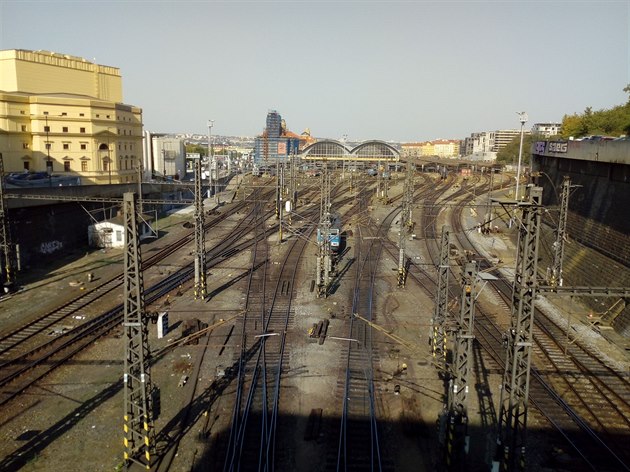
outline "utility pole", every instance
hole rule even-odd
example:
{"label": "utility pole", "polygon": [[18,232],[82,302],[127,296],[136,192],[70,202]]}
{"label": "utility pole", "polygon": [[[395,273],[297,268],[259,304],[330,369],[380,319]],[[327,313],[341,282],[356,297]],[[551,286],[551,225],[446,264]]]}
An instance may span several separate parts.
{"label": "utility pole", "polygon": [[207,294],[205,269],[206,269],[205,235],[204,224],[204,216],[202,186],[202,174],[201,157],[195,162],[195,190],[194,194],[195,208],[194,212],[195,228],[195,249],[194,272],[195,277],[194,288],[194,298],[197,299],[205,300]]}
{"label": "utility pole", "polygon": [[124,459],[126,469],[134,462],[147,469],[151,467],[151,455],[154,448],[153,417],[151,396],[153,392],[150,376],[150,353],[148,339],[147,317],[145,316],[144,295],[137,222],[136,195],[132,193],[124,193],[123,214],[125,225],[125,246],[126,250],[124,262],[124,316],[123,327],[125,339],[124,379]]}
{"label": "utility pole", "polygon": [[215,120],[208,120],[207,124],[208,128],[208,145],[207,143],[208,151],[208,158],[209,180],[209,193],[213,188],[213,179],[212,172],[213,160],[212,137],[212,128]]}
{"label": "utility pole", "polygon": [[143,168],[142,161],[139,159],[137,169],[137,176],[138,198],[138,214],[144,214],[143,203],[142,183],[143,179]]}
{"label": "utility pole", "polygon": [[285,192],[284,173],[284,163],[279,163],[278,166],[279,181],[278,188],[278,200],[277,207],[279,222],[279,238],[278,242],[282,244],[283,233],[282,229],[283,219],[283,204],[284,200],[283,196],[287,193]]}
{"label": "utility pole", "polygon": [[15,267],[16,267],[10,228],[10,221],[8,217],[8,209],[6,205],[4,186],[4,166],[2,153],[0,153],[0,243],[2,254],[4,261],[4,280],[2,284],[3,291],[8,292],[11,288],[15,281]]}
{"label": "utility pole", "polygon": [[515,198],[518,202],[519,198],[519,190],[521,171],[522,153],[523,145],[524,125],[528,120],[528,116],[526,112],[516,112],[519,116],[519,120],[521,124],[520,135],[520,140],[518,161],[516,181]]}
{"label": "utility pole", "polygon": [[475,285],[477,274],[476,262],[469,262],[465,267],[462,276],[462,289],[460,301],[460,315],[454,335],[453,359],[448,394],[445,459],[447,470],[464,470],[465,459],[469,448],[467,402],[470,372],[473,366],[472,357],[472,347],[474,339],[474,304],[476,297]]}
{"label": "utility pole", "polygon": [[325,162],[322,178],[320,201],[320,220],[317,234],[318,252],[316,268],[317,272],[316,274],[317,296],[327,298],[332,269],[332,263],[330,239],[331,220],[330,209],[330,176],[328,172],[328,164]]}
{"label": "utility pole", "polygon": [[495,464],[500,466],[500,470],[506,472],[525,471],[526,432],[534,318],[534,304],[537,288],[537,267],[542,195],[542,188],[528,185],[524,202],[516,202],[517,209],[522,211],[522,220],[518,226],[519,230],[511,316],[511,325],[506,337],[507,352],[505,369],[501,393],[499,423]]}
{"label": "utility pole", "polygon": [[437,279],[437,289],[433,320],[432,321],[432,340],[431,338],[433,361],[440,372],[444,372],[446,365],[446,327],[445,327],[448,309],[448,283],[449,259],[450,227],[444,225],[442,229],[440,251],[440,257],[437,269],[438,274]]}
{"label": "utility pole", "polygon": [[405,255],[406,247],[406,238],[408,230],[412,227],[411,214],[412,210],[411,209],[413,202],[413,183],[414,169],[412,164],[408,161],[407,168],[407,173],[404,185],[402,206],[399,225],[399,252],[398,275],[398,286],[403,287],[405,286],[407,271]]}
{"label": "utility pole", "polygon": [[560,213],[556,235],[556,239],[553,245],[553,260],[549,282],[550,286],[563,286],[563,281],[562,273],[563,271],[564,247],[566,239],[566,227],[568,215],[568,208],[571,185],[570,177],[565,176],[563,182],[562,187],[560,207]]}

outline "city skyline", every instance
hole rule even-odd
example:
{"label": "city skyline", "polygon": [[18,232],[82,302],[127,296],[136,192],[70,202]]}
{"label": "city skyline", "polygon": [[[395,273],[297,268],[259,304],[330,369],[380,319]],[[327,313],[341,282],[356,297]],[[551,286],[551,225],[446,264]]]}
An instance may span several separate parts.
{"label": "city skyline", "polygon": [[313,136],[356,141],[371,139],[402,142],[465,138],[473,132],[520,127],[517,111],[529,113],[528,129],[536,122],[560,122],[564,114],[580,113],[589,106],[596,110],[623,104],[628,98],[623,89],[630,81],[629,2],[545,2],[527,1],[478,2],[474,1],[428,2],[424,1],[260,2],[147,1],[43,2],[1,0],[0,5],[0,49],[49,50],[120,68],[123,79],[124,102],[143,108],[144,128],[156,132],[206,134],[208,118],[215,120],[213,134],[228,136],[254,136],[262,132],[268,110],[277,110],[286,121],[287,127],[298,134],[308,127]]}

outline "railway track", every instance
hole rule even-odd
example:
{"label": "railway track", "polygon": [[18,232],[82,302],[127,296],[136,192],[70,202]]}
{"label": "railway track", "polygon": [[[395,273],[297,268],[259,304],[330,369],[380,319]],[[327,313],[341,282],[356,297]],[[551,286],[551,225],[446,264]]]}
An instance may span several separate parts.
{"label": "railway track", "polygon": [[[0,381],[0,405],[4,405],[35,383],[92,343],[101,336],[120,325],[123,313],[123,305],[119,304],[107,311],[81,324],[53,339],[38,345],[3,363]],[[240,222],[228,237],[209,251],[207,255],[207,270],[223,262],[254,243],[254,239],[248,236],[255,227],[250,220],[256,215],[251,211]],[[147,307],[172,291],[179,290],[192,280],[194,274],[192,262],[145,290],[145,302]]]}
{"label": "railway track", "polygon": [[[590,470],[605,471],[630,470],[630,456],[627,451],[627,438],[630,425],[630,383],[627,377],[612,369],[596,354],[577,341],[568,347],[562,342],[566,337],[566,331],[536,306],[534,322],[534,362],[531,372],[529,397],[532,404],[573,451],[574,456],[578,458],[572,466],[574,470]],[[505,355],[504,339],[505,325],[501,326],[495,318],[487,316],[483,310],[477,310],[475,324],[476,339],[490,355],[491,361],[499,371],[503,371]],[[512,289],[506,278],[510,275],[493,269],[492,263],[486,257],[475,255],[480,270],[492,272],[498,279],[490,284],[494,289],[494,295],[499,297],[502,305],[510,310]],[[461,226],[463,204],[454,209],[452,221],[455,234],[461,247],[472,252],[476,252],[467,230]]]}

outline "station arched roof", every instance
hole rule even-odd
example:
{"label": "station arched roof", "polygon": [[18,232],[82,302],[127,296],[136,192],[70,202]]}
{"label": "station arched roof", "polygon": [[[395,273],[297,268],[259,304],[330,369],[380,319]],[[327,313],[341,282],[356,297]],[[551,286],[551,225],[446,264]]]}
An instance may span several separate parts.
{"label": "station arched roof", "polygon": [[350,152],[355,156],[362,159],[379,160],[398,160],[400,156],[399,152],[392,146],[383,141],[373,140],[362,142]]}
{"label": "station arched roof", "polygon": [[313,143],[302,150],[301,157],[308,160],[314,160],[323,159],[336,160],[391,161],[398,161],[400,157],[400,153],[397,149],[383,141],[375,140],[366,141],[350,149],[340,142],[335,140],[324,140]]}
{"label": "station arched roof", "polygon": [[304,157],[324,159],[329,158],[340,158],[349,154],[350,150],[339,141],[331,140],[321,140],[323,141],[318,141],[304,148],[301,155]]}

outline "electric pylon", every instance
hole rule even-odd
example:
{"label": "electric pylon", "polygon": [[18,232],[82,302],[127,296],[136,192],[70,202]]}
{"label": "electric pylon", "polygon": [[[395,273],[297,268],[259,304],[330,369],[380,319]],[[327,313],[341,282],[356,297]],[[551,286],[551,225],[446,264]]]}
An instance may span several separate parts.
{"label": "electric pylon", "polygon": [[207,295],[206,272],[205,274],[206,266],[205,235],[204,225],[205,221],[203,205],[202,182],[202,171],[201,160],[199,157],[195,164],[195,190],[194,194],[195,208],[194,212],[195,228],[195,249],[194,272],[195,277],[194,286],[194,298],[204,300]]}
{"label": "electric pylon", "polygon": [[406,240],[407,232],[414,226],[411,220],[414,186],[413,182],[414,168],[412,164],[408,161],[407,168],[407,173],[404,184],[402,206],[399,225],[399,251],[398,274],[398,287],[404,287],[406,282],[407,272],[406,259],[405,255],[406,251]]}
{"label": "electric pylon", "polygon": [[556,235],[556,239],[553,245],[553,259],[549,282],[550,286],[563,286],[563,281],[562,273],[563,271],[564,247],[566,237],[566,228],[568,213],[569,196],[571,187],[571,182],[569,177],[565,176],[563,181],[562,188],[560,206],[560,213]]}
{"label": "electric pylon", "polygon": [[537,270],[542,194],[542,188],[528,185],[525,200],[516,204],[522,215],[519,227],[516,268],[512,296],[511,325],[506,337],[507,353],[501,396],[496,458],[501,470],[505,472],[524,471],[526,458],[526,433],[534,317],[534,304],[537,288]]}
{"label": "electric pylon", "polygon": [[[0,249],[2,253],[4,273],[4,278],[1,282],[4,290],[9,291],[14,284],[15,280],[16,264],[11,235],[10,226],[10,222],[8,216],[8,209],[6,205],[4,187],[4,170],[2,153],[0,153]],[[1,276],[2,270],[0,271]]]}
{"label": "electric pylon", "polygon": [[330,196],[331,186],[327,163],[326,162],[322,176],[320,203],[320,219],[318,227],[317,236],[318,251],[316,267],[316,277],[317,293],[318,297],[327,297],[329,287],[331,279],[332,267],[332,254],[330,240],[331,220],[330,207],[331,209]]}
{"label": "electric pylon", "polygon": [[150,352],[149,348],[147,318],[145,314],[143,282],[137,223],[136,195],[132,193],[124,193],[123,214],[125,226],[124,297],[124,316],[123,327],[125,340],[124,379],[124,439],[123,437],[125,467],[129,467],[132,463],[137,463],[147,469],[151,467],[151,455],[154,449],[152,424],[153,420],[151,406],[152,385],[150,375]]}
{"label": "electric pylon", "polygon": [[475,285],[477,274],[476,262],[469,262],[465,267],[462,276],[462,290],[460,300],[460,314],[454,334],[453,361],[451,368],[448,394],[447,409],[445,460],[447,470],[464,470],[465,457],[468,452],[468,405],[467,398],[469,390],[469,375],[473,365],[472,360],[472,348],[474,337],[474,304],[476,296]]}
{"label": "electric pylon", "polygon": [[434,314],[432,321],[432,336],[431,340],[433,361],[440,372],[444,372],[446,367],[446,327],[445,327],[448,309],[448,286],[450,227],[444,225],[442,228],[440,251],[440,257],[437,268],[437,290],[435,303]]}

